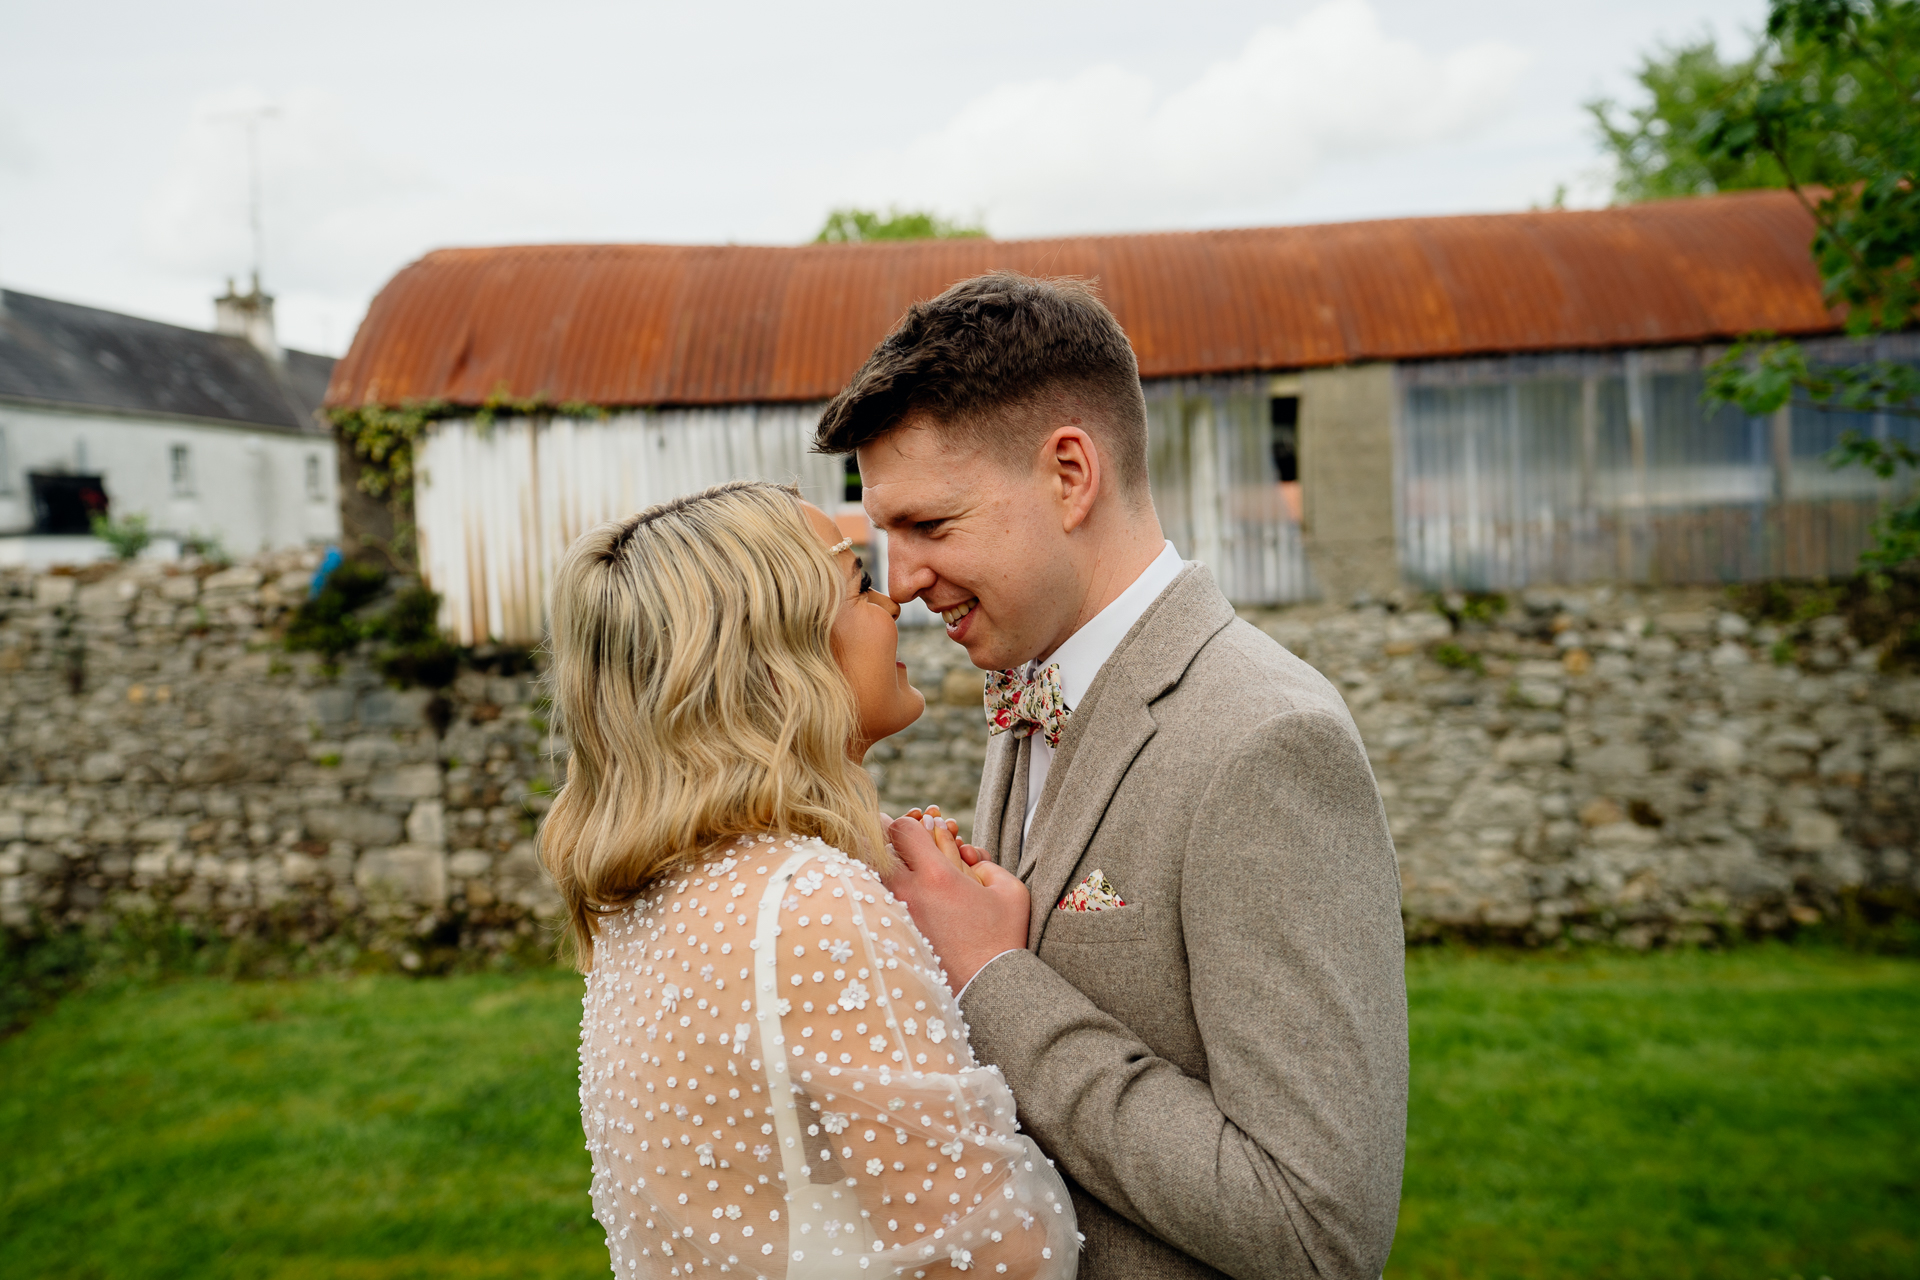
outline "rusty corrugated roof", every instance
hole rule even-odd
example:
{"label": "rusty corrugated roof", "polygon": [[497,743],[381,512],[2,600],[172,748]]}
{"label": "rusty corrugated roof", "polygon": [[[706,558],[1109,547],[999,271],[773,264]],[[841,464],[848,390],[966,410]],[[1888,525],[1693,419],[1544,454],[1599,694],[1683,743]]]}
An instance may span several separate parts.
{"label": "rusty corrugated roof", "polygon": [[1129,335],[1144,378],[1510,352],[1666,345],[1735,337],[1758,329],[1801,334],[1834,330],[1808,250],[1813,222],[1789,193],[1760,191],[1591,211],[1420,218],[1309,226],[1014,241],[960,240],[855,245],[755,246],[570,245],[451,249],[433,252],[400,271],[377,296],[329,387],[328,406],[437,400],[478,405],[493,394],[614,406],[812,400],[834,395],[911,303],[992,268],[1093,278]]}

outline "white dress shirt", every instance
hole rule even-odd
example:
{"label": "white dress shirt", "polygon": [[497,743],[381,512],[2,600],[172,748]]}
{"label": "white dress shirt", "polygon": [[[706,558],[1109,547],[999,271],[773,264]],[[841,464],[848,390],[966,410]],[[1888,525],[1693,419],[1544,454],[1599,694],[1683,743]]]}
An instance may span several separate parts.
{"label": "white dress shirt", "polygon": [[[1069,709],[1077,707],[1120,642],[1158,596],[1186,566],[1169,540],[1154,561],[1118,596],[1067,640],[1046,661],[1027,664],[1026,675],[1050,663],[1058,663],[1061,692]],[[1029,832],[1055,751],[1038,733],[1032,739],[1023,837]]]}

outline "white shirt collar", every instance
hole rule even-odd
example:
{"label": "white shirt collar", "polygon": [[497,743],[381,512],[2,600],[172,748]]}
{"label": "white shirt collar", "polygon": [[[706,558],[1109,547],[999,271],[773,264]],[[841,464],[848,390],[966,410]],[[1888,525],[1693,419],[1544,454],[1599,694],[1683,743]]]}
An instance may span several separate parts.
{"label": "white shirt collar", "polygon": [[1061,690],[1069,708],[1077,707],[1105,663],[1125,636],[1161,593],[1186,566],[1169,540],[1140,576],[1096,616],[1071,635],[1045,663],[1030,664],[1030,671],[1053,662],[1059,664]]}

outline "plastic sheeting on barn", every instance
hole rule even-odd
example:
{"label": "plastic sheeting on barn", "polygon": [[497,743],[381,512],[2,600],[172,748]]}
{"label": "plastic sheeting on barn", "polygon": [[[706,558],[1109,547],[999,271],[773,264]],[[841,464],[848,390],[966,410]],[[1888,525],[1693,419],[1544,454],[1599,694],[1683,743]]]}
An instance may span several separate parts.
{"label": "plastic sheeting on barn", "polygon": [[[1825,458],[1846,430],[1920,444],[1920,424],[1900,415],[1833,413],[1797,405],[1764,419],[1702,406],[1703,370],[1713,351],[1684,347],[1663,351],[1532,356],[1401,366],[1397,451],[1402,475],[1398,517],[1401,565],[1410,580],[1432,587],[1488,590],[1605,580],[1663,584],[1705,584],[1777,577],[1820,578],[1853,573],[1884,501],[1906,493],[1911,482],[1883,482],[1861,468],[1830,468]],[[1920,334],[1859,342],[1829,338],[1808,344],[1815,360],[1892,359],[1920,363]]]}

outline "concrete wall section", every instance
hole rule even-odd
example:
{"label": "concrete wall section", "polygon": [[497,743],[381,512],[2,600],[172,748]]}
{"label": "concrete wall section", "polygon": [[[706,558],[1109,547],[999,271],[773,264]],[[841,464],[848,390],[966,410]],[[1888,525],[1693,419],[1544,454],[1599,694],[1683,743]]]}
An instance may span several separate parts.
{"label": "concrete wall section", "polygon": [[1382,363],[1306,371],[1300,376],[1299,460],[1307,559],[1325,599],[1343,604],[1360,594],[1383,596],[1400,587],[1395,518],[1394,416],[1397,401],[1394,366]]}

